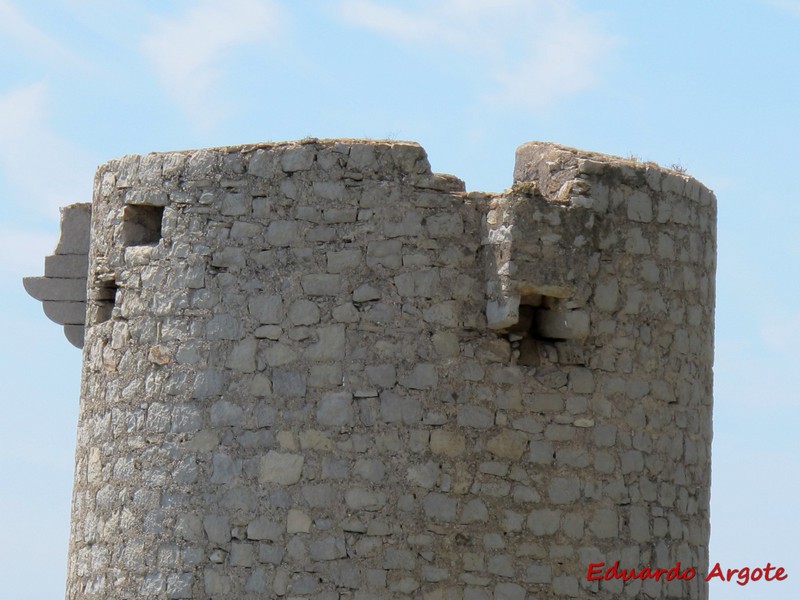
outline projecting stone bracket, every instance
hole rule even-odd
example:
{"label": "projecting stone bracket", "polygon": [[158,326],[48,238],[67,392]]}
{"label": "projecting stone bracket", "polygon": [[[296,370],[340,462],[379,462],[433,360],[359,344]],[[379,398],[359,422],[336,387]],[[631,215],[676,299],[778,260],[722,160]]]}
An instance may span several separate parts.
{"label": "projecting stone bracket", "polygon": [[69,342],[79,348],[83,346],[86,312],[88,260],[91,218],[91,203],[80,203],[61,208],[61,232],[59,241],[52,255],[45,258],[45,274],[41,277],[27,277],[23,279],[23,284],[27,292],[33,297],[42,302],[45,315],[53,321],[64,326],[64,333]]}
{"label": "projecting stone bracket", "polygon": [[506,193],[488,198],[482,241],[485,250],[487,293],[486,320],[490,329],[509,334],[525,345],[526,339],[551,342],[563,346],[566,341],[582,342],[590,333],[589,313],[582,305],[579,289],[589,278],[586,272],[593,250],[592,239],[596,213],[592,210],[591,183],[581,178],[576,169],[559,161],[560,154],[571,154],[554,145],[534,143],[521,147],[517,154],[514,186]]}

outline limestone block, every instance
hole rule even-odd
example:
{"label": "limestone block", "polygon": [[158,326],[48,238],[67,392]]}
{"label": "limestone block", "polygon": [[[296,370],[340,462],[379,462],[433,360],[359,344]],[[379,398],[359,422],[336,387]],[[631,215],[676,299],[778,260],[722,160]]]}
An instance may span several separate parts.
{"label": "limestone block", "polygon": [[466,445],[464,436],[454,432],[437,429],[431,432],[430,445],[432,454],[441,454],[452,457],[458,456],[465,451]]}
{"label": "limestone block", "polygon": [[301,277],[301,284],[305,293],[310,296],[334,296],[339,294],[342,288],[342,280],[339,275],[331,274],[312,274]]}
{"label": "limestone block", "polygon": [[380,300],[383,294],[377,289],[367,284],[361,284],[353,293],[353,302],[366,302],[374,300]]}
{"label": "limestone block", "polygon": [[380,483],[384,478],[386,470],[383,462],[378,459],[358,459],[354,466],[354,474],[375,484]]}
{"label": "limestone block", "polygon": [[257,340],[254,338],[248,338],[236,344],[235,344],[226,362],[226,367],[238,371],[246,373],[255,371],[256,367],[255,355],[257,348]]}
{"label": "limestone block", "polygon": [[231,230],[231,239],[236,240],[243,240],[260,235],[263,231],[263,226],[259,224],[237,221],[233,223]]}
{"label": "limestone block", "polygon": [[322,398],[317,409],[316,414],[317,422],[324,427],[336,427],[351,426],[355,424],[355,417],[352,394],[345,392],[328,393]]}
{"label": "limestone block", "polygon": [[87,203],[70,205],[61,209],[60,239],[55,249],[55,255],[88,255],[90,244],[91,214],[91,205]]}
{"label": "limestone block", "polygon": [[544,310],[540,310],[535,313],[535,325],[539,334],[545,338],[558,339],[584,339],[589,333],[589,316],[586,311],[578,310],[564,311]]}
{"label": "limestone block", "polygon": [[580,597],[580,588],[578,578],[573,575],[561,575],[553,578],[552,583],[553,592],[561,597],[566,597],[575,598]]}
{"label": "limestone block", "polygon": [[295,508],[291,508],[286,519],[286,533],[308,533],[311,529],[311,518],[301,510]]}
{"label": "limestone block", "polygon": [[255,559],[255,547],[251,544],[248,543],[234,542],[231,548],[231,552],[229,560],[229,564],[232,566],[243,567],[249,567],[253,566]]}
{"label": "limestone block", "polygon": [[207,515],[203,521],[203,528],[210,541],[217,544],[226,544],[231,538],[231,530],[229,520],[225,515]]}
{"label": "limestone block", "polygon": [[312,559],[319,561],[329,561],[346,556],[346,552],[344,538],[333,536],[329,536],[319,540],[310,542],[309,551]]}
{"label": "limestone block", "polygon": [[396,423],[401,422],[410,425],[417,423],[422,419],[422,407],[420,401],[415,398],[407,396],[403,396],[389,392],[383,392],[380,398],[380,413],[382,421],[389,423]]}
{"label": "limestone block", "polygon": [[312,166],[316,154],[313,145],[303,145],[289,150],[282,154],[280,162],[283,171],[289,173],[306,170]]}
{"label": "limestone block", "polygon": [[278,522],[266,517],[259,517],[250,522],[247,527],[246,532],[247,539],[256,540],[267,540],[275,542],[280,542],[283,538],[283,533],[284,527]]}
{"label": "limestone block", "polygon": [[494,300],[487,301],[486,312],[487,324],[490,329],[503,329],[508,328],[516,324],[519,319],[520,296],[509,296],[504,298],[502,302]]}
{"label": "limestone block", "polygon": [[399,378],[400,385],[412,389],[422,390],[435,388],[438,383],[438,375],[434,365],[427,363],[419,363],[408,374]]}
{"label": "limestone block", "polygon": [[278,369],[273,369],[272,382],[273,393],[279,397],[296,398],[304,397],[306,393],[306,382],[305,378],[302,374],[295,372],[291,372]]}
{"label": "limestone block", "polygon": [[494,413],[484,407],[472,405],[462,405],[458,407],[457,420],[458,425],[464,427],[471,427],[479,429],[488,429],[494,425]]}
{"label": "limestone block", "polygon": [[306,431],[301,431],[299,435],[301,448],[305,450],[333,451],[334,447],[333,442],[328,436],[321,432],[316,430],[304,430]]}
{"label": "limestone block", "polygon": [[318,341],[314,344],[310,346],[306,352],[306,356],[310,359],[316,361],[323,361],[340,360],[344,358],[345,354],[345,326],[340,324],[317,328]]}
{"label": "limestone block", "polygon": [[456,520],[458,503],[457,499],[441,493],[433,492],[428,494],[423,498],[422,505],[426,516],[431,519],[442,522],[452,522]]}
{"label": "limestone block", "polygon": [[538,536],[551,535],[555,534],[560,528],[562,514],[560,510],[548,509],[537,509],[530,512],[527,519],[527,525],[533,534]]}
{"label": "limestone block", "polygon": [[489,439],[486,445],[487,450],[496,456],[503,458],[508,458],[516,460],[520,459],[527,447],[529,439],[527,434],[520,431],[506,430]]}
{"label": "limestone block", "polygon": [[82,325],[64,325],[65,336],[72,345],[78,348],[82,348],[84,344],[85,332],[85,327]]}
{"label": "limestone block", "polygon": [[590,369],[580,367],[573,367],[570,371],[568,376],[570,389],[575,393],[586,394],[594,393],[594,377]]}
{"label": "limestone block", "polygon": [[242,250],[238,248],[229,247],[221,250],[213,254],[211,261],[211,265],[215,267],[228,268],[240,268],[244,267],[246,262],[244,254]]}
{"label": "limestone block", "polygon": [[372,266],[381,265],[391,269],[399,269],[402,265],[402,260],[401,255],[402,243],[400,240],[393,239],[389,240],[383,240],[370,242],[367,247],[367,265]]}
{"label": "limestone block", "polygon": [[581,496],[581,487],[580,480],[576,477],[556,477],[551,482],[548,488],[548,495],[552,503],[557,504],[568,504],[576,501]]}
{"label": "limestone block", "polygon": [[298,227],[296,221],[273,221],[268,225],[266,236],[267,242],[274,246],[282,247],[283,246],[289,246],[298,239]]}
{"label": "limestone block", "polygon": [[86,280],[88,269],[88,255],[84,254],[57,255],[59,254],[45,257],[45,277],[62,278],[73,278]]}
{"label": "limestone block", "polygon": [[279,324],[283,321],[284,313],[283,301],[281,295],[271,294],[260,294],[250,298],[248,305],[250,315],[260,323],[267,324]]}
{"label": "limestone block", "polygon": [[[316,181],[312,183],[312,191],[315,196],[321,199],[328,200],[341,200],[344,194],[344,185],[342,182],[334,181]],[[356,211],[354,210],[350,213],[355,221]]]}
{"label": "limestone block", "polygon": [[396,383],[397,379],[396,369],[394,365],[390,364],[381,364],[377,365],[368,365],[364,368],[369,382],[373,385],[384,388],[391,388]]}
{"label": "limestone block", "polygon": [[426,322],[451,328],[457,327],[459,323],[459,314],[458,303],[451,301],[446,301],[431,306],[423,310],[423,318]]}
{"label": "limestone block", "polygon": [[605,312],[613,312],[616,307],[619,295],[619,288],[616,280],[610,280],[597,285],[594,294],[594,303],[598,310]]}
{"label": "limestone block", "polygon": [[431,238],[444,238],[460,236],[463,232],[464,227],[461,215],[457,213],[439,213],[426,218],[425,221],[425,226]]}
{"label": "limestone block", "polygon": [[435,351],[443,358],[450,358],[458,356],[460,352],[460,349],[458,337],[452,332],[443,332],[436,332],[431,338]]}
{"label": "limestone block", "polygon": [[350,509],[355,510],[378,511],[386,504],[387,498],[385,494],[362,488],[350,488],[345,493],[345,502]]}
{"label": "limestone block", "polygon": [[300,480],[304,459],[302,455],[287,453],[281,453],[271,450],[261,460],[259,478],[261,482],[266,483],[272,482],[287,485],[291,485],[296,483]]}
{"label": "limestone block", "polygon": [[619,517],[616,511],[612,509],[599,509],[594,514],[589,523],[589,527],[593,534],[602,539],[607,538],[616,538],[619,533]]}
{"label": "limestone block", "polygon": [[360,250],[342,250],[344,251],[330,252],[327,253],[327,271],[330,273],[340,273],[357,268],[361,264],[362,256]]}
{"label": "limestone block", "polygon": [[638,222],[651,222],[653,218],[652,201],[647,192],[636,190],[627,201],[627,215],[630,220]]}
{"label": "limestone block", "polygon": [[43,301],[44,314],[51,320],[59,324],[66,325],[84,325],[86,314],[86,303],[77,301]]}
{"label": "limestone block", "polygon": [[427,489],[432,489],[438,480],[440,475],[441,467],[439,463],[428,461],[427,463],[419,465],[415,465],[408,468],[406,478],[409,483]]}
{"label": "limestone block", "polygon": [[[485,522],[488,520],[489,514],[486,504],[480,499],[473,499],[464,506],[461,517],[460,522],[466,524],[480,522]],[[490,562],[489,571],[492,572],[492,565]],[[513,576],[513,566],[511,569],[512,573],[510,576]],[[510,561],[508,561],[508,565],[510,568]]]}
{"label": "limestone block", "polygon": [[243,424],[244,412],[240,406],[234,403],[224,400],[220,400],[212,405],[210,413],[211,424],[214,426],[240,426]]}

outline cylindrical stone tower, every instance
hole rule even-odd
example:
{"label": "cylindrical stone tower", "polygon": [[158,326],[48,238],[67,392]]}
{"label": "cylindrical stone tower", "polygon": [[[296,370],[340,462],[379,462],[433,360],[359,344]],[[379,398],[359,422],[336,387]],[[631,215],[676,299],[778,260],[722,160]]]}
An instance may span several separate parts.
{"label": "cylindrical stone tower", "polygon": [[[466,193],[460,179],[431,173],[423,148],[402,141],[306,141],[124,157],[98,169],[92,208],[86,330],[67,596],[68,600],[149,598],[234,600],[264,598],[373,599],[706,598],[711,428],[716,199],[693,178],[651,165],[534,142],[518,149],[513,188],[501,194]],[[678,562],[697,576],[605,580],[606,569],[672,569]]]}

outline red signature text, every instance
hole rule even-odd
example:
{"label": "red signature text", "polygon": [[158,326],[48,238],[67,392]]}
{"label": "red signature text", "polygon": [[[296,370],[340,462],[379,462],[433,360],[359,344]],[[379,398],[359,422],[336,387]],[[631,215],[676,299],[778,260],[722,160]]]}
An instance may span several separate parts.
{"label": "red signature text", "polygon": [[762,578],[766,581],[782,581],[787,579],[788,575],[783,567],[775,567],[768,562],[764,568],[759,567],[753,568],[745,567],[737,569],[729,569],[723,570],[719,562],[717,562],[704,580],[709,581],[717,577],[724,582],[729,582],[736,578],[736,583],[743,586],[748,584],[751,581],[760,581]]}
{"label": "red signature text", "polygon": [[642,580],[649,579],[658,580],[663,576],[668,582],[676,579],[689,581],[695,577],[696,571],[691,567],[681,571],[681,565],[679,561],[671,569],[652,569],[649,567],[644,567],[638,570],[634,568],[628,569],[620,569],[618,560],[611,567],[604,569],[605,563],[590,563],[587,572],[587,581],[597,581],[602,580],[609,581],[615,579],[626,581],[633,580]]}
{"label": "red signature text", "polygon": [[[643,580],[650,579],[658,581],[662,578],[667,581],[679,580],[690,581],[696,576],[696,570],[690,567],[682,570],[680,561],[669,569],[645,567],[628,569],[620,568],[618,560],[612,565],[606,568],[606,563],[589,563],[586,576],[587,581],[636,580]],[[789,577],[783,567],[777,567],[768,562],[765,567],[723,569],[718,561],[711,569],[705,578],[706,582],[717,579],[723,582],[735,581],[742,586],[746,585],[752,581],[783,581]]]}

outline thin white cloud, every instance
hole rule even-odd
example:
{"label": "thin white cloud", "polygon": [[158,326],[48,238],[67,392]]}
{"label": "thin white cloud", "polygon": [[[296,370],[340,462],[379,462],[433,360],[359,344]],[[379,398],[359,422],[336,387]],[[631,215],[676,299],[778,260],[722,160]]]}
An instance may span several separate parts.
{"label": "thin white cloud", "polygon": [[5,37],[11,39],[15,42],[16,47],[31,55],[49,62],[68,63],[85,66],[85,62],[72,51],[31,23],[19,9],[9,0],[0,0],[0,37]]}
{"label": "thin white cloud", "polygon": [[227,108],[225,98],[220,94],[219,83],[223,76],[224,61],[236,47],[273,41],[278,37],[285,21],[282,11],[273,0],[201,0],[185,13],[175,18],[157,18],[153,30],[144,38],[142,46],[145,56],[150,60],[161,83],[176,103],[183,108],[189,118],[200,128],[208,128],[226,116]]}
{"label": "thin white cloud", "polygon": [[10,227],[0,224],[0,268],[0,284],[10,284],[17,287],[21,286],[21,278],[27,276],[41,276],[44,272],[44,260],[45,256],[52,254],[58,240],[58,234],[27,231]]}
{"label": "thin white cloud", "polygon": [[459,52],[479,70],[493,89],[485,98],[493,103],[538,111],[564,98],[594,85],[608,52],[617,44],[617,40],[605,31],[597,19],[581,11],[569,0],[443,0],[418,4],[413,8],[401,8],[374,0],[341,0],[339,7],[342,18],[352,25],[369,29],[405,44],[424,44],[432,49],[438,47]]}
{"label": "thin white cloud", "polygon": [[58,207],[77,202],[91,202],[92,181],[95,162],[76,146],[55,133],[48,125],[48,91],[45,83],[37,83],[15,89],[0,96],[0,174],[7,183],[7,196],[0,200],[4,204],[10,200],[25,209],[32,210],[55,221],[59,218]]}
{"label": "thin white cloud", "polygon": [[770,5],[774,7],[794,15],[800,17],[800,0],[765,0],[766,4]]}

